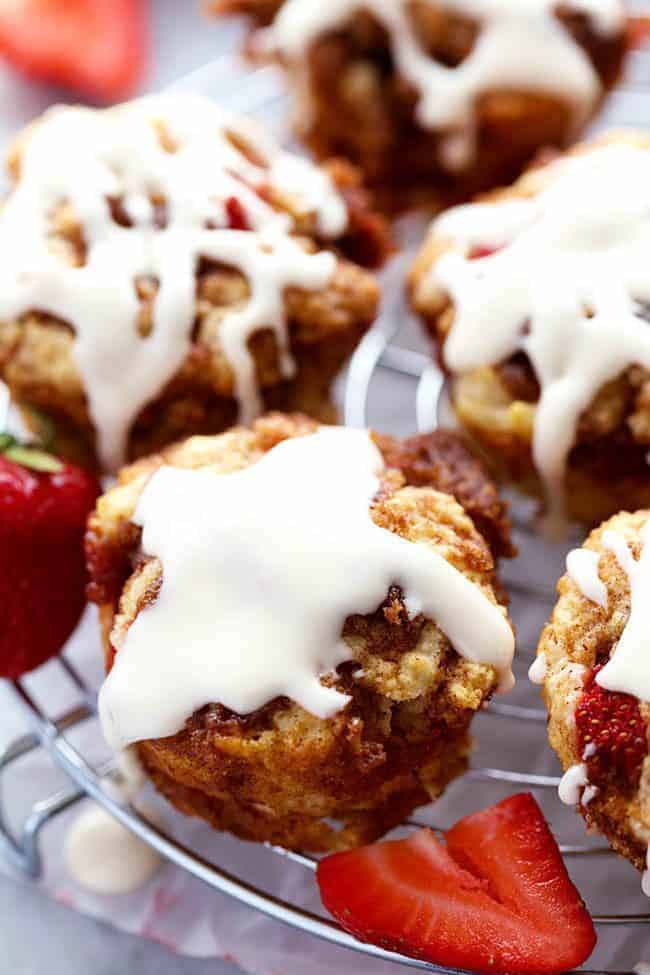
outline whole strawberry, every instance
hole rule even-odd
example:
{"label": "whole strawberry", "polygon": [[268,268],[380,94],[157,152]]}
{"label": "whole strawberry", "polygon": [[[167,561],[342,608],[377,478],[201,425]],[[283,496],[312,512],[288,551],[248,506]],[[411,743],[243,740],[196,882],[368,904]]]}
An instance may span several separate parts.
{"label": "whole strawberry", "polygon": [[74,629],[84,608],[86,578],[83,547],[85,524],[99,491],[99,484],[94,476],[74,466],[66,464],[39,449],[20,445],[10,435],[0,434],[0,634],[0,677],[15,678],[31,670],[58,653]]}

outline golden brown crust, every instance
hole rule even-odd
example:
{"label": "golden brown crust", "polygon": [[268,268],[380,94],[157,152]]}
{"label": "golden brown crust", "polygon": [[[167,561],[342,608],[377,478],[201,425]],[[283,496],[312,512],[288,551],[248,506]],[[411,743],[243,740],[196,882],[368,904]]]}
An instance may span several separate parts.
{"label": "golden brown crust", "polygon": [[[650,506],[650,482],[647,459],[650,442],[650,373],[635,365],[604,386],[580,419],[575,446],[569,455],[566,485],[569,514],[575,519],[589,525],[597,524],[617,510]],[[456,413],[474,442],[481,448],[493,473],[502,479],[516,482],[525,492],[541,497],[543,493],[533,464],[532,443],[536,405],[539,398],[539,386],[526,356],[519,352],[509,360],[451,377],[451,394]],[[449,295],[432,284],[431,272],[439,258],[453,247],[453,242],[438,235],[433,228],[415,261],[408,280],[413,307],[422,317],[442,359],[445,340],[454,321],[454,307]],[[511,186],[478,198],[495,202],[533,197],[542,192],[556,177],[553,165],[537,164]],[[607,144],[622,143],[650,150],[650,138],[643,132],[626,131],[612,133],[575,147],[567,156],[588,154]]]}
{"label": "golden brown crust", "polygon": [[[372,840],[404,818],[414,807],[435,796],[465,768],[470,745],[468,731],[471,718],[496,687],[495,669],[460,659],[436,624],[423,618],[408,619],[400,590],[393,587],[374,615],[349,617],[342,632],[354,658],[338,669],[337,686],[352,697],[351,704],[328,721],[319,720],[289,700],[279,699],[243,718],[214,703],[191,717],[182,732],[168,739],[143,742],[137,747],[142,762],[158,787],[182,809],[250,839],[268,840],[293,848],[332,849]],[[156,559],[143,559],[139,549],[139,532],[129,521],[145,481],[164,462],[175,466],[232,471],[248,466],[283,439],[313,431],[317,426],[305,417],[275,414],[258,421],[251,430],[236,428],[218,437],[194,438],[123,470],[117,486],[101,498],[89,524],[87,544],[92,600],[99,602],[108,664],[134,617],[156,594],[162,571]],[[411,486],[399,468],[387,469],[371,513],[377,524],[406,538],[431,546],[475,582],[494,603],[495,567],[491,549],[457,501],[431,487]],[[378,443],[397,459],[399,445],[387,439]],[[499,508],[497,523],[508,533],[503,511]],[[488,489],[476,479],[477,496]],[[338,819],[340,831],[324,820]],[[453,476],[442,461],[447,481]]]}
{"label": "golden brown crust", "polygon": [[[487,92],[478,102],[476,163],[454,175],[440,163],[441,138],[438,133],[421,129],[415,118],[416,94],[392,67],[386,33],[369,12],[359,11],[345,28],[319,37],[308,53],[309,91],[306,87],[303,66],[288,65],[299,102],[298,127],[301,136],[320,159],[341,153],[356,163],[379,193],[382,206],[391,210],[426,200],[439,206],[513,179],[540,149],[547,146],[563,147],[575,135],[571,105],[553,93],[505,90]],[[444,65],[453,67],[463,62],[474,46],[480,29],[476,21],[428,0],[411,0],[411,16],[423,48]],[[559,3],[556,13],[591,61],[601,81],[604,94],[613,87],[619,76],[627,44],[625,32],[606,38],[593,29],[587,17]],[[210,5],[216,13],[242,13],[261,26],[267,25],[282,5],[282,0],[218,0]]]}
{"label": "golden brown crust", "polygon": [[[618,644],[630,612],[630,582],[614,555],[603,546],[603,536],[606,531],[614,531],[623,535],[630,545],[635,558],[639,557],[641,546],[640,531],[650,517],[650,510],[633,513],[621,512],[592,532],[582,548],[600,552],[599,575],[607,589],[608,605],[606,610],[586,598],[568,574],[561,578],[558,585],[559,597],[550,621],[542,633],[537,653],[546,655],[546,671],[543,695],[549,714],[549,739],[565,770],[585,760],[579,730],[576,726],[576,712],[594,668],[607,662]],[[591,780],[599,785],[597,793],[586,805],[580,804],[579,809],[587,824],[601,831],[617,851],[628,858],[641,870],[645,868],[646,849],[650,840],[650,759],[645,759],[638,784],[629,777],[607,779],[594,763]],[[606,757],[597,754],[586,759],[588,772],[592,771],[592,762],[604,763]],[[647,726],[650,719],[650,705],[641,703],[640,712]]]}
{"label": "golden brown crust", "polygon": [[[330,384],[376,315],[380,292],[374,276],[360,266],[380,266],[390,250],[386,222],[373,211],[357,170],[348,163],[333,160],[326,166],[348,208],[348,228],[341,238],[330,243],[320,239],[313,214],[301,212],[292,198],[269,192],[267,202],[292,216],[295,238],[308,252],[324,247],[336,250],[337,262],[331,282],[321,290],[286,289],[285,300],[291,351],[298,369],[292,381],[283,377],[274,333],[269,329],[257,331],[249,342],[265,409],[300,410],[328,423],[336,416],[330,398]],[[134,422],[129,443],[129,460],[148,454],[177,439],[195,433],[214,433],[228,428],[237,418],[233,371],[225,355],[219,334],[224,317],[248,301],[249,287],[245,277],[236,269],[203,261],[198,270],[194,324],[189,352],[181,368],[155,399],[144,408]],[[94,435],[83,385],[73,355],[74,333],[70,325],[36,309],[17,319],[3,322],[0,331],[0,377],[7,383],[16,402],[25,408],[27,422],[33,424],[35,414],[44,413],[55,425],[59,452],[90,463],[94,455]],[[62,203],[52,214],[50,245],[64,263],[79,264],[85,259],[81,228],[70,204]],[[153,304],[158,289],[155,280],[141,277],[136,283],[140,304],[139,328],[143,335],[151,329]],[[32,127],[19,137],[9,156],[9,168],[18,183],[21,160]],[[118,199],[110,203],[116,220],[128,226],[128,219]],[[165,200],[155,201],[161,222],[165,220]]]}

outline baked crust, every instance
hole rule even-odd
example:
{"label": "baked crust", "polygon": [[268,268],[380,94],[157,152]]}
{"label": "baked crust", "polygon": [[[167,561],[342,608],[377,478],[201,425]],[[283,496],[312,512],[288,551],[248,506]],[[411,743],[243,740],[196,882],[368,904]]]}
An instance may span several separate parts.
{"label": "baked crust", "polygon": [[[613,517],[590,534],[582,548],[600,553],[599,576],[607,589],[608,608],[604,609],[586,598],[568,574],[561,578],[558,585],[559,597],[550,621],[542,633],[538,650],[546,659],[546,676],[543,688],[543,697],[549,713],[549,740],[565,769],[585,761],[589,778],[599,788],[594,797],[578,807],[587,824],[603,833],[616,851],[631,860],[639,870],[645,869],[647,848],[650,841],[650,758],[646,757],[638,776],[607,775],[607,756],[599,753],[585,757],[576,726],[576,713],[594,668],[607,662],[620,639],[630,614],[630,588],[628,579],[614,555],[603,547],[603,536],[606,531],[615,531],[623,535],[630,544],[634,557],[638,559],[642,543],[639,533],[650,517],[650,510],[633,513],[622,512]],[[650,718],[650,705],[641,702],[639,709],[647,731]]]}
{"label": "baked crust", "polygon": [[[449,781],[464,771],[470,749],[470,719],[494,691],[498,679],[493,667],[471,663],[459,657],[434,623],[421,617],[409,620],[399,589],[392,587],[373,615],[348,617],[342,632],[354,659],[338,668],[337,686],[352,698],[351,704],[328,721],[318,719],[287,699],[277,699],[251,715],[239,716],[214,702],[192,716],[182,731],[170,738],[139,743],[138,757],[158,788],[179,808],[248,839],[274,842],[293,849],[330,850],[370,841],[402,821],[413,808],[439,795]],[[120,475],[118,485],[101,498],[89,523],[87,551],[91,581],[89,597],[99,605],[108,668],[113,660],[112,641],[118,643],[137,613],[156,596],[162,575],[159,562],[141,556],[139,529],[129,521],[146,480],[161,464],[226,472],[246,468],[283,439],[312,432],[318,426],[306,417],[272,414],[256,422],[251,429],[237,428],[217,437],[196,437],[128,467]],[[414,485],[408,471],[423,448],[422,437],[401,446],[387,437],[377,441],[389,464],[371,514],[377,524],[408,539],[432,546],[481,588],[490,600],[498,602],[494,557],[486,540],[455,499],[436,488],[456,485],[490,527],[496,549],[510,549],[508,520],[484,471],[460,445],[451,452],[449,435],[433,435],[427,453],[431,474],[426,487]],[[420,485],[427,481],[422,467],[416,477]]]}
{"label": "baked crust", "polygon": [[[319,236],[315,215],[301,210],[298,200],[270,188],[267,203],[291,216],[294,237],[306,251],[334,250],[337,267],[327,287],[312,291],[289,287],[285,292],[285,311],[296,374],[290,381],[283,377],[275,334],[270,328],[254,332],[249,344],[265,409],[299,410],[331,423],[336,415],[329,395],[332,381],[376,316],[380,292],[375,277],[361,266],[378,267],[390,251],[386,222],[373,211],[357,170],[343,161],[334,161],[325,166],[348,209],[348,227],[341,238],[327,242]],[[146,455],[186,435],[218,432],[236,423],[238,408],[234,392],[234,372],[225,354],[220,336],[221,324],[227,314],[245,305],[251,293],[245,276],[236,269],[204,260],[199,266],[196,281],[195,317],[189,351],[182,366],[156,397],[143,408],[133,424],[128,447],[128,459]],[[74,332],[69,324],[35,308],[17,319],[0,322],[0,377],[7,383],[29,426],[39,429],[44,422],[55,431],[55,446],[61,454],[88,464],[95,464],[95,435],[82,382],[73,354]],[[50,247],[66,265],[81,265],[85,257],[82,229],[70,203],[61,203],[51,215]],[[138,328],[143,336],[150,332],[158,285],[151,277],[134,281],[140,305]],[[36,122],[18,137],[9,154],[8,167],[15,186],[20,185],[21,162]],[[124,227],[131,224],[119,200],[110,200],[113,218]],[[164,199],[154,201],[161,228],[166,220]]]}
{"label": "baked crust", "polygon": [[[296,122],[299,134],[320,159],[341,153],[359,166],[378,193],[382,206],[393,211],[425,200],[438,207],[513,180],[542,147],[567,145],[576,135],[571,105],[556,94],[518,90],[496,90],[485,93],[477,106],[477,149],[474,163],[455,174],[440,163],[442,135],[422,128],[415,119],[416,92],[393,70],[386,33],[369,12],[361,12],[342,30],[333,31],[319,38],[309,50],[306,65],[288,64],[298,107]],[[411,16],[422,47],[441,63],[454,68],[469,55],[481,30],[478,22],[428,0],[412,0]],[[593,109],[593,115],[620,75],[627,44],[625,32],[607,38],[596,31],[585,15],[558,4],[556,14],[592,63],[602,87],[602,98]],[[283,5],[283,0],[217,0],[210,5],[217,14],[232,13],[247,15],[257,26],[267,26]]]}
{"label": "baked crust", "polygon": [[[568,458],[565,490],[569,516],[587,525],[595,525],[618,510],[650,507],[650,486],[647,459],[650,442],[650,372],[635,365],[602,387],[579,421],[576,442]],[[476,445],[480,447],[494,474],[503,480],[515,482],[525,492],[541,498],[544,494],[531,455],[536,406],[541,391],[527,357],[521,352],[493,367],[486,367],[450,376],[452,402],[458,417]],[[414,309],[420,314],[444,368],[444,345],[454,320],[454,307],[449,295],[432,284],[431,271],[441,256],[454,248],[453,242],[431,231],[415,261],[409,277],[409,290]],[[557,157],[551,156],[530,169],[511,186],[479,197],[479,201],[497,202],[535,197],[548,187],[554,179],[554,166],[544,164]],[[650,137],[641,132],[621,130],[577,146],[565,156],[585,155],[609,144],[627,144],[650,151]]]}

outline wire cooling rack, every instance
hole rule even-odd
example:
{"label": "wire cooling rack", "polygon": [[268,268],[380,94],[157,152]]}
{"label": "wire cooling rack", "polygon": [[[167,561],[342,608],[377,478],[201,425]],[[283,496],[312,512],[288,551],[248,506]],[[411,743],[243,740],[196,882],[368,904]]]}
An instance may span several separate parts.
{"label": "wire cooling rack", "polygon": [[[449,789],[448,795],[402,827],[434,826],[514,790],[534,790],[561,842],[560,848],[590,905],[605,949],[630,931],[644,932],[633,944],[650,943],[650,914],[646,901],[638,895],[639,876],[597,839],[586,838],[578,815],[561,807],[555,795],[559,781],[545,734],[546,712],[539,707],[539,695],[524,679],[539,630],[552,605],[554,582],[561,572],[564,553],[546,548],[525,527],[531,523],[531,509],[523,502],[514,502],[514,522],[523,557],[504,568],[503,577],[512,597],[512,612],[520,633],[517,669],[520,690],[511,698],[493,701],[474,722],[480,746],[473,767]],[[44,869],[39,840],[46,825],[88,796],[98,802],[120,822],[173,863],[216,890],[276,920],[324,941],[407,967],[454,974],[457,970],[445,969],[358,942],[329,919],[265,891],[246,877],[229,873],[147,821],[104,786],[116,770],[111,762],[96,762],[75,740],[75,731],[97,721],[96,698],[98,679],[89,678],[65,651],[52,666],[57,668],[56,680],[67,683],[80,703],[61,715],[51,715],[33,689],[30,677],[13,682],[14,695],[22,702],[31,731],[11,743],[0,756],[0,854],[20,873],[37,879]],[[385,301],[379,320],[360,345],[351,362],[339,395],[345,423],[401,433],[433,430],[445,414],[444,379],[424,349],[403,297],[404,273],[425,224],[407,220],[397,228],[405,247],[385,273]],[[185,78],[173,87],[215,94],[231,108],[256,113],[286,138],[286,98],[280,74],[271,66],[251,71],[233,56],[226,56]],[[2,805],[2,796],[12,797],[11,774],[16,765],[40,749],[66,774],[67,786],[34,802],[18,828],[9,825],[9,803]],[[650,52],[633,52],[627,79],[611,100],[600,125],[642,125],[650,116]],[[260,854],[277,856],[298,868],[313,872],[318,862],[312,857],[272,847],[259,848]],[[614,948],[607,953],[609,971],[628,971],[634,962]],[[611,910],[610,885],[617,884],[616,908]],[[650,3],[637,8],[650,14]],[[592,897],[603,902],[594,908]],[[629,967],[621,970],[619,958]],[[526,770],[517,770],[523,759]]]}

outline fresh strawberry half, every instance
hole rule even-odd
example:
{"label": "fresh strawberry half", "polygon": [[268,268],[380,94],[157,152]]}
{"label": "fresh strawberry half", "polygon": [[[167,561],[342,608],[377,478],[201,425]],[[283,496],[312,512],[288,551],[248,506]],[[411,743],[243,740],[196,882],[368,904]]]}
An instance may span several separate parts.
{"label": "fresh strawberry half", "polygon": [[62,85],[92,99],[111,102],[129,96],[140,78],[144,66],[146,51],[145,0],[0,0],[0,54],[18,70],[33,79]]}
{"label": "fresh strawberry half", "polygon": [[579,754],[585,756],[590,783],[601,787],[612,783],[623,789],[634,790],[638,788],[643,763],[648,753],[648,731],[636,698],[630,695],[606,690],[597,683],[596,678],[603,666],[599,665],[592,670],[585,681],[584,690],[576,708],[575,717]]}
{"label": "fresh strawberry half", "polygon": [[568,875],[557,846],[534,798],[522,793],[460,821],[446,834],[446,846],[439,842],[431,830],[424,829],[403,840],[382,842],[330,856],[320,862],[317,876],[324,905],[345,929],[361,940],[440,965],[491,973],[558,973],[582,964],[596,945],[594,925]]}
{"label": "fresh strawberry half", "polygon": [[75,628],[85,604],[86,577],[83,543],[86,520],[99,492],[99,485],[94,476],[74,466],[65,464],[43,451],[20,445],[9,435],[0,435],[0,604],[0,677],[15,678],[34,668],[57,653]]}

